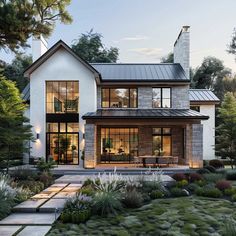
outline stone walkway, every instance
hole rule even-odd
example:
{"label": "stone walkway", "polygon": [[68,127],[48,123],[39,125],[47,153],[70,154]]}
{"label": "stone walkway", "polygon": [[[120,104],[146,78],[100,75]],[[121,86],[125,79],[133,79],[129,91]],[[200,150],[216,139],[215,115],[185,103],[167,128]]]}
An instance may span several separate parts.
{"label": "stone walkway", "polygon": [[76,192],[81,188],[82,184],[74,183],[66,182],[68,183],[61,183],[58,180],[57,182],[41,192],[42,193],[37,194],[26,201],[21,203],[13,208],[13,213],[4,219],[0,221],[0,236],[10,236],[14,235],[21,236],[42,236],[46,235],[51,228],[52,225],[57,219],[59,217],[62,210],[67,199],[76,195]]}

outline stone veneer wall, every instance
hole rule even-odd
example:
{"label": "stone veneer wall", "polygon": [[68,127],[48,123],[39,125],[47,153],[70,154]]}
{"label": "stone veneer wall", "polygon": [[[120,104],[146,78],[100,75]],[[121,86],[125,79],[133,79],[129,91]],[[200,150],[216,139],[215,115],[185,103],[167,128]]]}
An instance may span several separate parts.
{"label": "stone veneer wall", "polygon": [[179,109],[188,109],[190,108],[189,97],[189,85],[183,85],[181,86],[173,86],[172,89],[172,108]]}
{"label": "stone veneer wall", "polygon": [[148,126],[139,126],[139,154],[140,156],[147,155],[152,155],[152,127]]}
{"label": "stone veneer wall", "polygon": [[97,107],[98,109],[101,108],[101,86],[97,86]]}
{"label": "stone veneer wall", "polygon": [[85,154],[84,167],[87,168],[94,168],[96,164],[96,148],[97,142],[96,138],[97,134],[96,129],[96,125],[92,124],[85,124]]}
{"label": "stone veneer wall", "polygon": [[183,128],[179,127],[173,127],[172,130],[172,156],[177,156],[179,160],[179,164],[185,164],[185,160],[183,159],[184,155],[183,146]]}
{"label": "stone veneer wall", "polygon": [[147,109],[152,108],[152,87],[138,87],[138,108],[143,109]]}

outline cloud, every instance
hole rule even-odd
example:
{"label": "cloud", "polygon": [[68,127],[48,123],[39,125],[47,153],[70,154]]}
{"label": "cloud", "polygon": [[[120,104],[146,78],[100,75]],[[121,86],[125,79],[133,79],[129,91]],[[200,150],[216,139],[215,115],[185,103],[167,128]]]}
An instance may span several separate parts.
{"label": "cloud", "polygon": [[133,37],[125,37],[120,40],[124,41],[137,41],[146,40],[150,38],[147,36],[137,35]]}
{"label": "cloud", "polygon": [[158,58],[160,58],[160,54],[162,50],[162,48],[135,48],[133,49],[129,49],[128,51],[137,53],[143,55],[147,57]]}

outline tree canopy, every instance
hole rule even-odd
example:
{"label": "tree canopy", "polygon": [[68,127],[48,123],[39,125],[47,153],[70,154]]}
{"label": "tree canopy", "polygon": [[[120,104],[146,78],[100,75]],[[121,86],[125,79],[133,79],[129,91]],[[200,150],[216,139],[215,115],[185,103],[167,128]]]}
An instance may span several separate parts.
{"label": "tree canopy", "polygon": [[27,55],[20,55],[20,54],[15,57],[11,64],[5,64],[3,67],[3,72],[4,76],[8,79],[16,82],[16,85],[20,91],[21,93],[23,89],[24,89],[28,82],[29,82],[27,78],[24,77],[23,73],[26,68],[32,64],[32,57]]}
{"label": "tree canopy", "polygon": [[26,106],[21,98],[19,91],[16,87],[14,82],[6,79],[0,75],[0,169],[7,168],[13,165],[17,165],[21,164],[22,160],[22,156],[24,152],[27,149],[25,145],[23,145],[25,141],[33,140],[31,130],[31,126],[27,123],[28,119],[24,116],[24,112],[26,108]]}
{"label": "tree canopy", "polygon": [[224,95],[223,86],[224,81],[223,83],[224,78],[231,75],[231,70],[228,69],[224,66],[222,61],[214,57],[209,57],[205,58],[200,66],[194,70],[193,79],[192,77],[191,86],[192,88],[203,89],[210,89],[222,100]]}
{"label": "tree canopy", "polygon": [[55,26],[55,23],[57,20],[63,23],[71,23],[72,19],[68,12],[67,13],[66,7],[70,4],[71,0],[0,0],[0,48],[8,48],[16,53],[19,49],[19,48],[28,46],[27,43],[28,38],[33,35],[38,37],[41,33],[46,37],[50,35]]}
{"label": "tree canopy", "polygon": [[236,59],[236,28],[234,28],[234,29],[231,41],[229,45],[228,46],[228,50],[227,51],[231,54],[235,55],[235,61]]}
{"label": "tree canopy", "polygon": [[167,55],[163,57],[162,57],[160,61],[162,62],[160,63],[174,63],[174,55],[172,52]]}
{"label": "tree canopy", "polygon": [[215,145],[217,155],[222,157],[223,158],[230,158],[232,167],[236,164],[236,99],[233,95],[233,94],[229,92],[225,94],[224,99],[219,110],[218,118],[220,119],[220,125],[216,128],[217,133],[216,138],[216,147]]}
{"label": "tree canopy", "polygon": [[110,47],[109,49],[105,48],[105,47],[102,42],[102,35],[98,33],[94,33],[93,30],[91,30],[85,34],[81,35],[78,40],[74,40],[74,42],[72,45],[72,50],[80,57],[86,61],[92,63],[96,62],[99,63],[114,63],[118,60],[119,52],[118,48],[114,47]]}

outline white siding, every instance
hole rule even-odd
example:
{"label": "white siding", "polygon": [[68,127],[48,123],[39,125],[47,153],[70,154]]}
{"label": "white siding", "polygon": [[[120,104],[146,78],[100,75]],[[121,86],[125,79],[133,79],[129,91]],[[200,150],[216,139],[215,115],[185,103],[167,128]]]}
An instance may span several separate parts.
{"label": "white siding", "polygon": [[209,119],[201,122],[203,125],[203,159],[206,160],[214,159],[215,157],[215,114],[215,105],[200,105],[200,112],[201,114],[209,116]]}
{"label": "white siding", "polygon": [[46,81],[79,81],[79,106],[80,138],[80,150],[83,150],[83,145],[82,134],[84,131],[84,122],[82,119],[82,117],[85,113],[95,111],[97,106],[96,97],[97,92],[96,89],[96,82],[93,73],[89,70],[82,64],[73,56],[64,49],[62,48],[57,51],[40,66],[31,74],[30,79],[30,100],[31,98],[30,105],[31,106],[30,113],[30,122],[33,127],[33,132],[36,137],[36,133],[40,133],[40,137],[39,140],[32,144],[32,150],[31,155],[36,156],[40,156],[45,157],[46,151],[46,85]]}

